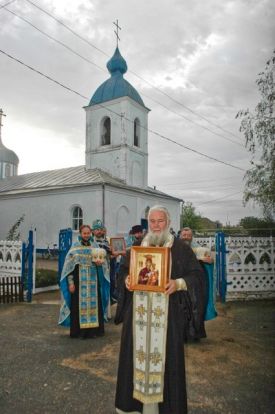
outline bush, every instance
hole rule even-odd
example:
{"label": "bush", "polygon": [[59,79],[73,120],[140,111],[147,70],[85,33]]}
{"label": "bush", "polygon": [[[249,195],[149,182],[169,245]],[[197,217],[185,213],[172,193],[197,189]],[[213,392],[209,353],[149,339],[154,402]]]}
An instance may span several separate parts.
{"label": "bush", "polygon": [[58,272],[54,270],[44,269],[37,269],[36,274],[36,281],[35,285],[37,288],[50,286],[57,285],[58,283]]}

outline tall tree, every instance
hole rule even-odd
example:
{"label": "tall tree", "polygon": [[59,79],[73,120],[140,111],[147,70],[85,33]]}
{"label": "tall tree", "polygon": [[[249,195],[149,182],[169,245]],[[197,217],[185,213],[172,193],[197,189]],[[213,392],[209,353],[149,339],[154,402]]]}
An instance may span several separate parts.
{"label": "tall tree", "polygon": [[275,110],[274,106],[275,98],[274,80],[275,58],[275,49],[272,58],[267,61],[264,71],[259,74],[256,81],[261,97],[260,101],[252,113],[249,109],[241,110],[237,113],[236,118],[241,118],[240,131],[244,133],[246,147],[251,154],[251,168],[245,173],[245,180],[244,203],[246,204],[249,200],[253,200],[262,207],[263,211],[265,217],[271,218],[275,211],[275,121],[274,114]]}
{"label": "tall tree", "polygon": [[193,230],[199,230],[200,228],[201,215],[195,212],[195,208],[191,202],[187,202],[182,205],[181,222],[181,228],[184,227],[189,227]]}

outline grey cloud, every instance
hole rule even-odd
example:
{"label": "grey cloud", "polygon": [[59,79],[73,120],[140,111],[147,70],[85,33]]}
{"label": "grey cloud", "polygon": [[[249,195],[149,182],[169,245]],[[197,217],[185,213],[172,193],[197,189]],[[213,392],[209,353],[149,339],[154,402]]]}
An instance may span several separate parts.
{"label": "grey cloud", "polygon": [[[259,2],[255,0],[248,3],[244,1],[184,1],[160,2],[155,0],[150,2],[107,2],[103,8],[101,1],[80,2],[77,13],[66,12],[58,17],[109,55],[113,53],[115,45],[112,23],[117,17],[122,27],[120,49],[128,64],[129,70],[125,77],[142,93],[148,95],[174,110],[212,129],[210,125],[189,113],[133,75],[131,70],[153,83],[163,76],[163,84],[158,85],[164,92],[237,135],[242,143],[243,138],[238,131],[239,124],[235,119],[236,112],[243,107],[254,108],[258,98],[255,82],[257,73],[263,68],[272,51],[274,35],[274,7],[271,1]],[[0,55],[1,72],[5,75],[0,77],[1,99],[0,105],[22,124],[46,128],[52,136],[65,136],[68,142],[76,147],[84,143],[85,118],[82,106],[86,105],[96,88],[109,76],[105,65],[108,58],[72,35],[59,25],[25,2],[16,2],[9,8],[23,15],[39,27],[62,41],[102,67],[104,72],[74,56],[59,45],[47,39],[32,28],[1,10],[0,17],[1,48],[86,96],[87,100],[80,98]],[[203,158],[175,145],[149,134],[149,182],[158,186],[172,181],[184,183],[193,179],[202,180],[207,177],[218,189],[214,194],[207,190],[199,194],[187,188],[187,193],[168,185],[162,189],[190,200],[197,204],[232,193],[228,185],[218,186],[217,178],[236,177],[233,183],[237,191],[243,188],[242,173]],[[152,109],[148,119],[150,128],[191,147],[244,168],[249,165],[249,154],[238,147],[186,121],[144,97],[145,104]],[[202,205],[201,209],[212,218],[224,220],[225,209],[229,208],[229,214],[235,222],[240,215],[248,215],[239,200],[226,200]],[[193,59],[186,77],[178,87],[173,87],[173,79],[186,71],[186,63]],[[54,1],[44,0],[39,5],[56,14]],[[217,35],[217,43],[207,47],[207,40],[211,34]]]}

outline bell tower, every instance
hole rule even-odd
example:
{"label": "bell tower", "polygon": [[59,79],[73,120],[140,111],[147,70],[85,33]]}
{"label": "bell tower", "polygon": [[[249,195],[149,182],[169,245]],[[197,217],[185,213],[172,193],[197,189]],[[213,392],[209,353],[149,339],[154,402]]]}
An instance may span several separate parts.
{"label": "bell tower", "polygon": [[113,56],[107,63],[107,68],[111,77],[98,87],[91,99],[89,105],[84,108],[86,112],[86,168],[89,169],[99,168],[108,172],[113,176],[122,180],[129,185],[142,188],[146,188],[148,184],[148,134],[147,130],[149,109],[145,107],[142,99],[136,90],[123,76],[127,71],[127,63],[120,53],[117,45]]}

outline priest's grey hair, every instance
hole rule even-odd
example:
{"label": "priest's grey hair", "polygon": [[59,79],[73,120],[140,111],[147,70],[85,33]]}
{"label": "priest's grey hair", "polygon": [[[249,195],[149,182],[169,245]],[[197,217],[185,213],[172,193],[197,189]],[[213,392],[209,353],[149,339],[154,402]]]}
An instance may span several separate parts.
{"label": "priest's grey hair", "polygon": [[170,223],[171,219],[170,218],[170,214],[167,208],[163,206],[159,205],[156,205],[152,207],[149,209],[148,216],[148,220],[150,216],[150,214],[154,211],[161,211],[165,213],[167,220],[167,228]]}
{"label": "priest's grey hair", "polygon": [[167,209],[163,206],[159,205],[154,205],[156,206],[151,207],[148,214],[148,221],[150,218],[150,214],[154,211],[160,211],[164,213],[166,217],[167,225],[165,229],[160,233],[154,233],[150,230],[150,226],[149,225],[149,230],[146,236],[150,246],[163,246],[164,244],[167,240],[170,233],[169,231],[170,219],[170,215]]}

